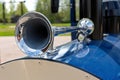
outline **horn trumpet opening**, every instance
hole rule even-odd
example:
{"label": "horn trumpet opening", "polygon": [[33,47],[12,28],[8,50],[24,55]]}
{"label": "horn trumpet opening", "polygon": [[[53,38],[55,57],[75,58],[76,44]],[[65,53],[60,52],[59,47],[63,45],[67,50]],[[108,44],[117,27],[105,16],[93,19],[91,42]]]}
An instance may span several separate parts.
{"label": "horn trumpet opening", "polygon": [[49,33],[50,34],[51,34],[50,31],[49,27],[48,29],[49,26],[47,22],[41,18],[36,18],[32,19],[26,22],[24,26],[25,26],[23,29],[23,38],[27,46],[28,45],[30,48],[35,49],[41,49],[45,47],[47,47],[45,46],[49,43],[50,37]]}

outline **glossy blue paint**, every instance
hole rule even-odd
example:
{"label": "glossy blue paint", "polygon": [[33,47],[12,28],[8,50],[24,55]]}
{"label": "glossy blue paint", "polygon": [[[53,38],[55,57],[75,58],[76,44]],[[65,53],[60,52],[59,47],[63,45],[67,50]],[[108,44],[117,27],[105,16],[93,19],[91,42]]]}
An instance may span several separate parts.
{"label": "glossy blue paint", "polygon": [[[68,56],[65,60],[65,58],[60,60],[60,61],[68,64],[83,70],[92,74],[98,77],[103,80],[120,80],[120,35],[108,35],[106,38],[105,36],[103,40],[98,40],[94,41],[96,40],[91,41],[88,45],[85,45],[89,48],[89,52],[84,56],[83,57],[79,56],[78,55],[82,54],[81,50],[84,51],[86,51],[86,48],[81,49],[76,52],[67,52],[74,55],[69,56],[69,59]],[[70,46],[74,46],[76,45],[73,43],[77,43],[75,41],[71,43],[74,44]],[[69,51],[72,49],[70,48],[71,49],[67,51]]]}
{"label": "glossy blue paint", "polygon": [[[75,9],[76,11],[75,6],[75,0],[70,0],[70,6],[71,4],[70,9],[70,16],[71,26],[76,26],[77,25],[76,18],[76,13]],[[76,38],[76,32],[72,32],[71,35],[72,40],[75,40]]]}
{"label": "glossy blue paint", "polygon": [[[116,35],[114,34],[110,34],[107,36],[103,38],[105,39],[101,40],[93,40],[87,45],[85,46],[87,46],[89,50],[88,54],[82,57],[81,57],[77,55],[81,55],[81,50],[84,52],[85,50],[86,52],[86,48],[83,47],[83,49],[78,50],[75,54],[75,52],[69,52],[70,54],[74,54],[69,56],[71,57],[64,59],[66,58],[62,59],[61,58],[61,62],[63,62],[78,68],[90,73],[98,77],[103,80],[120,80],[120,34]],[[75,8],[73,5],[71,8],[71,26],[75,26],[76,25],[75,18]],[[72,34],[72,40],[76,39],[75,38],[75,35],[77,34],[73,33]],[[70,0],[70,2],[72,5],[75,4],[74,0]],[[109,1],[112,3],[114,3],[110,0],[108,0],[106,1],[110,2]],[[72,42],[72,44],[74,43],[76,42]],[[106,0],[104,0],[102,0],[104,1]]]}

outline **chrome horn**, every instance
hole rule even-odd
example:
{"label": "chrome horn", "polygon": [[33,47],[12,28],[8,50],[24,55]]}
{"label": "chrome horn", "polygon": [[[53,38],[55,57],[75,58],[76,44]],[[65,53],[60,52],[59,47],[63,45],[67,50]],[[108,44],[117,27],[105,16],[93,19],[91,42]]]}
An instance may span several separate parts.
{"label": "chrome horn", "polygon": [[20,49],[29,56],[39,56],[43,55],[46,51],[48,51],[50,47],[53,42],[54,36],[65,33],[69,32],[78,31],[78,40],[81,42],[84,38],[85,37],[91,34],[94,30],[94,25],[92,21],[90,19],[84,18],[78,22],[78,25],[74,27],[63,27],[65,28],[52,27],[51,23],[49,21],[43,14],[36,12],[30,12],[26,14],[21,17],[18,21],[16,27],[15,35],[16,37],[16,41]]}

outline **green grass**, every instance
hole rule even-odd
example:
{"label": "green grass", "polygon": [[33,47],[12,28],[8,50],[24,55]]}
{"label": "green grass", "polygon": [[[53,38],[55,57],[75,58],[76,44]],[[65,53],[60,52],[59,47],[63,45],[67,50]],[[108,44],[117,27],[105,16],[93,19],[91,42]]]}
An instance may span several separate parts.
{"label": "green grass", "polygon": [[[0,36],[14,36],[15,26],[16,24],[7,23],[7,24],[0,23]],[[62,26],[66,27],[64,26],[70,26],[70,24],[68,23],[55,23],[51,25],[56,26],[62,27]],[[64,36],[67,36],[71,34],[69,34],[64,34]],[[62,34],[62,36],[63,36],[63,35]]]}
{"label": "green grass", "polygon": [[15,24],[4,24],[0,23],[0,36],[14,36]]}
{"label": "green grass", "polygon": [[54,23],[51,25],[61,27],[65,27],[70,26],[70,23]]}

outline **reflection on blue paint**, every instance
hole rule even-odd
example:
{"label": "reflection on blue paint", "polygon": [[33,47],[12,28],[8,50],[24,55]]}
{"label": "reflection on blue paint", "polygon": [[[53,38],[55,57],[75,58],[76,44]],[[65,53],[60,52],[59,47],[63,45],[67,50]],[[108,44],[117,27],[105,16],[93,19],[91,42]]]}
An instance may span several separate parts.
{"label": "reflection on blue paint", "polygon": [[[87,45],[89,46],[84,46],[84,48],[81,48],[80,51],[78,49],[77,52],[68,52],[70,50],[64,50],[67,51],[67,54],[70,53],[70,54],[74,53],[74,54],[69,56],[69,58],[63,59],[62,58],[64,57],[61,57],[61,61],[78,68],[90,73],[98,77],[103,80],[120,80],[120,37],[115,35],[110,35],[106,37],[102,40],[99,40],[93,41],[89,44]],[[71,46],[75,47],[76,44],[73,44],[77,42],[74,42],[73,41]],[[84,54],[85,56],[81,55]],[[68,48],[71,49],[73,48]],[[88,54],[85,54],[86,53]]]}

